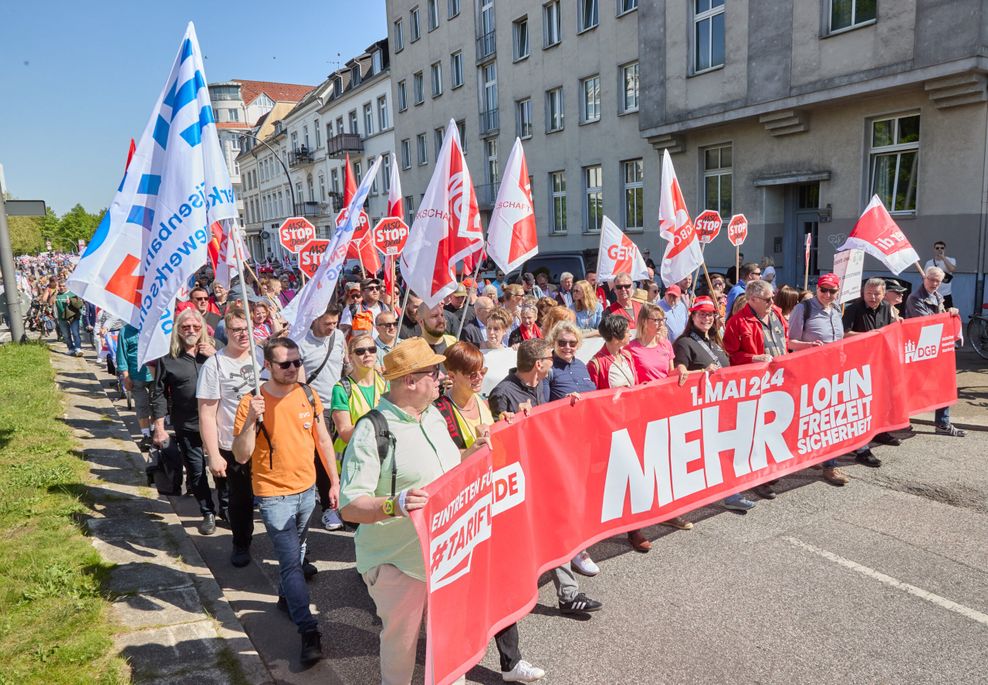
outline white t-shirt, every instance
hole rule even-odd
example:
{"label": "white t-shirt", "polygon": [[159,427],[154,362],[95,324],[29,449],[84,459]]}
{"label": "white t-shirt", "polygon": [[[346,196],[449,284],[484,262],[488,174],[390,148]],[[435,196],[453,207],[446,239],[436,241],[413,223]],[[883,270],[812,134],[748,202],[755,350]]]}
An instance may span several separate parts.
{"label": "white t-shirt", "polygon": [[[925,269],[935,266],[943,270],[946,275],[950,273],[946,267],[944,262],[949,263],[951,267],[956,268],[956,260],[953,258],[945,256],[943,260],[933,259],[928,260],[925,264]],[[951,283],[944,282],[938,287],[938,292],[945,297],[951,295]]]}
{"label": "white t-shirt", "polygon": [[[369,311],[373,312],[374,322],[376,323],[377,316],[385,310],[385,306],[380,302],[367,308],[362,301],[358,303],[358,311],[361,312]],[[353,320],[353,315],[349,306],[347,306],[342,313],[339,323],[340,326],[352,326]]]}
{"label": "white t-shirt", "polygon": [[[246,356],[240,360],[235,360],[228,355],[226,347],[217,352],[204,363],[200,370],[196,394],[197,399],[219,400],[216,417],[218,442],[220,449],[232,450],[234,419],[241,397],[253,391],[253,371],[250,359]],[[264,360],[259,357],[259,369]],[[255,353],[260,353],[259,349],[255,348]]]}
{"label": "white t-shirt", "polygon": [[[330,398],[332,394],[332,388],[340,380],[344,363],[345,351],[344,342],[345,336],[342,331],[337,330],[332,335],[322,338],[316,337],[310,330],[299,344],[303,365],[308,382],[321,398]],[[326,363],[313,382],[311,376],[323,363],[324,358]],[[333,348],[327,360],[326,354],[331,340],[333,338]],[[327,400],[324,404],[326,411],[330,408]]]}

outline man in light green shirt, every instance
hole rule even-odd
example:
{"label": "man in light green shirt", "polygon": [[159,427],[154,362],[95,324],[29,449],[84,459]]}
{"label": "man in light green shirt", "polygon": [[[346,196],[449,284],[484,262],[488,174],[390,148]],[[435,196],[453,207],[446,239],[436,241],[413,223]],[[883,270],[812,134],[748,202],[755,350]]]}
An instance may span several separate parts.
{"label": "man in light green shirt", "polygon": [[[376,408],[384,417],[394,440],[383,462],[379,456],[373,423],[365,417],[358,421],[344,454],[339,508],[343,519],[361,524],[355,536],[357,569],[362,575],[382,621],[380,640],[381,679],[384,685],[406,685],[412,681],[418,637],[427,602],[425,566],[415,529],[407,514],[426,505],[429,495],[420,489],[460,463],[461,453],[449,436],[444,418],[432,404],[438,397],[443,356],[434,353],[424,338],[411,338],[398,344],[385,358],[383,375],[392,385]],[[463,456],[490,444],[486,432]]]}

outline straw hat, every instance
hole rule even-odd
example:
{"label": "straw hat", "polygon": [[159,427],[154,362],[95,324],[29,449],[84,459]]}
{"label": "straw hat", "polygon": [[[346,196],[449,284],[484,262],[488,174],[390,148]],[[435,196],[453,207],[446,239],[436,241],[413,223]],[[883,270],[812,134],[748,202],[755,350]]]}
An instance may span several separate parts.
{"label": "straw hat", "polygon": [[425,340],[420,337],[414,337],[402,341],[389,353],[385,355],[383,377],[387,380],[392,380],[409,374],[444,362],[446,358],[442,355],[436,354]]}

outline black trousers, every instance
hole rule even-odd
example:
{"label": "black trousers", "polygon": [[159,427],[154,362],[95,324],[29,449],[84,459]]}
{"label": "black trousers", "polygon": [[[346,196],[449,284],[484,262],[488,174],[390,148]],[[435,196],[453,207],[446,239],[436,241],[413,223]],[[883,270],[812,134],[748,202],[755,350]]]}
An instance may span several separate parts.
{"label": "black trousers", "polygon": [[191,432],[176,430],[176,439],[185,464],[188,488],[194,495],[200,508],[201,514],[216,513],[208,478],[206,458],[204,452],[201,437],[198,431]]}
{"label": "black trousers", "polygon": [[[316,472],[316,486],[320,505],[323,512],[329,509],[329,491],[331,483],[329,476],[317,451],[314,455],[314,460]],[[323,415],[324,419],[324,424],[328,429],[331,424],[332,419],[330,411],[324,411]],[[329,459],[335,459],[335,455],[330,454]]]}
{"label": "black trousers", "polygon": [[499,653],[500,659],[500,665],[502,672],[507,672],[512,670],[521,659],[521,655],[519,645],[519,635],[517,624],[512,624],[495,634],[495,644]]}
{"label": "black trousers", "polygon": [[249,549],[252,539],[254,524],[254,498],[252,488],[250,461],[242,465],[236,461],[232,451],[220,449],[220,453],[227,463],[227,478],[217,480],[221,510],[226,509],[232,533],[234,547],[238,549]]}

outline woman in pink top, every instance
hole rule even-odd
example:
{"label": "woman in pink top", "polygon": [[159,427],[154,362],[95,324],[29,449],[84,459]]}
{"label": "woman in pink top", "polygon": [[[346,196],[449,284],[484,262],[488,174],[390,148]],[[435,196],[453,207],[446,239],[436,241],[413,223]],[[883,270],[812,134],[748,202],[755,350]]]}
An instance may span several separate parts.
{"label": "woman in pink top", "polygon": [[637,319],[636,338],[627,347],[632,357],[639,382],[646,382],[667,377],[673,369],[674,352],[669,338],[663,310],[659,306],[643,303]]}

